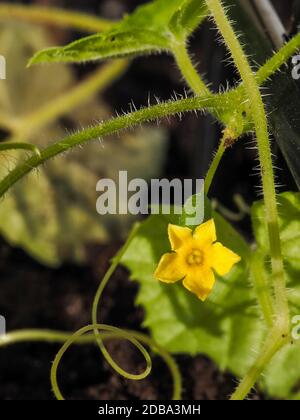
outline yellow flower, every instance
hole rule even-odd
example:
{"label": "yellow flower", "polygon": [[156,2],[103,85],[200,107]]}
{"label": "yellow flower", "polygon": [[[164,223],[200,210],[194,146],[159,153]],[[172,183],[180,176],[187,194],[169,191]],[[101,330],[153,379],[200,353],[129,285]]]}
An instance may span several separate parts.
{"label": "yellow flower", "polygon": [[240,257],[217,241],[216,230],[214,220],[212,219],[196,227],[194,232],[188,228],[169,224],[168,229],[168,234],[171,246],[172,252],[163,255],[154,274],[157,279],[166,283],[174,283],[183,280],[184,287],[196,295],[203,301],[207,299],[214,285],[215,281],[214,270],[218,275],[223,276],[230,272],[234,264],[240,261]]}

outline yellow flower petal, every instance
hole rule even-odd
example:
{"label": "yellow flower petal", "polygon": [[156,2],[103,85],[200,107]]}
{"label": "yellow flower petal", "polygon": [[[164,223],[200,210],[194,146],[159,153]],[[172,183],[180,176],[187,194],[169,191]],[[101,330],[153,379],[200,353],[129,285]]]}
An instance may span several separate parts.
{"label": "yellow flower petal", "polygon": [[198,226],[195,230],[193,235],[194,239],[195,239],[199,242],[200,246],[203,246],[211,244],[217,240],[215,224],[213,219],[210,219],[210,220]]}
{"label": "yellow flower petal", "polygon": [[241,260],[240,256],[239,256],[229,249],[224,246],[220,243],[216,243],[212,245],[211,265],[214,270],[221,276],[223,276],[230,272],[233,266]]}
{"label": "yellow flower petal", "polygon": [[213,271],[209,269],[205,270],[195,270],[195,272],[191,272],[184,278],[183,283],[184,287],[197,296],[200,300],[205,301],[211,292],[213,288],[215,281],[215,277]]}
{"label": "yellow flower petal", "polygon": [[163,282],[168,283],[174,283],[184,278],[185,274],[184,270],[184,266],[179,256],[175,253],[169,253],[163,255],[154,274],[155,278]]}
{"label": "yellow flower petal", "polygon": [[192,238],[192,232],[190,228],[184,227],[183,227],[170,224],[168,226],[168,232],[169,240],[171,245],[171,249],[175,251],[177,249],[181,247],[184,243]]}

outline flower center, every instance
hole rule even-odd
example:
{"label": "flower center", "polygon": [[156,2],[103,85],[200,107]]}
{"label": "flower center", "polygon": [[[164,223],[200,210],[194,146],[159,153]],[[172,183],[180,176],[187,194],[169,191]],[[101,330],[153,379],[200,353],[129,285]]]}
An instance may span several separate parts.
{"label": "flower center", "polygon": [[193,249],[186,259],[187,264],[193,266],[197,265],[201,265],[203,262],[203,253],[201,250],[197,249]]}

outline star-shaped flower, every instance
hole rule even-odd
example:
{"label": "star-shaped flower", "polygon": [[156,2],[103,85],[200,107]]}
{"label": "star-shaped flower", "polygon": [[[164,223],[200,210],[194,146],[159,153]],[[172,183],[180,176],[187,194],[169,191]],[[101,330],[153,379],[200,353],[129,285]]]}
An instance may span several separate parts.
{"label": "star-shaped flower", "polygon": [[163,255],[154,274],[157,279],[166,283],[174,283],[183,280],[183,284],[186,289],[195,294],[204,302],[211,292],[215,282],[214,270],[218,275],[223,276],[230,272],[234,264],[240,261],[240,257],[217,241],[216,230],[214,220],[212,219],[200,225],[193,231],[188,228],[169,224],[168,229],[168,234],[171,246],[172,252]]}

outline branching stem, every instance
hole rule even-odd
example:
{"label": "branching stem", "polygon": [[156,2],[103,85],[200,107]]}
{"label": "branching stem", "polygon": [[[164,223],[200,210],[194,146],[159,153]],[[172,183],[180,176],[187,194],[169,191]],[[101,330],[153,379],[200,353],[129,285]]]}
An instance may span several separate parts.
{"label": "branching stem", "polygon": [[11,171],[0,183],[0,198],[19,180],[35,168],[58,155],[66,152],[75,147],[96,139],[119,132],[122,130],[134,127],[146,122],[151,121],[184,112],[199,110],[209,110],[213,108],[216,111],[219,102],[215,97],[201,98],[189,98],[177,101],[172,101],[163,103],[128,114],[107,121],[88,129],[83,130],[69,136],[41,151],[41,155],[31,157]]}
{"label": "branching stem", "polygon": [[261,356],[253,367],[248,373],[237,390],[234,396],[243,398],[250,390],[253,386],[266,363],[275,352],[288,335],[289,331],[289,310],[286,291],[286,283],[281,250],[281,244],[279,232],[277,205],[272,156],[268,133],[266,113],[255,75],[252,71],[251,67],[240,43],[228,19],[221,1],[219,0],[206,0],[209,9],[216,22],[218,28],[223,37],[242,78],[249,103],[256,132],[260,164],[266,213],[266,221],[269,237],[269,243],[272,266],[273,280],[275,295],[275,306],[276,322]]}

